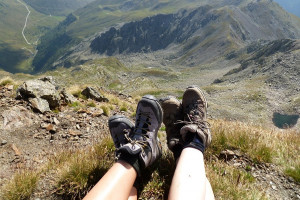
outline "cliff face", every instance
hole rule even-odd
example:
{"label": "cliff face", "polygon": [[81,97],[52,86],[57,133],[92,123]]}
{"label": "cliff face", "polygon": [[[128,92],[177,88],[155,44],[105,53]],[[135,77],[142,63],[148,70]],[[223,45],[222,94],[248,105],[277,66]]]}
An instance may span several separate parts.
{"label": "cliff face", "polygon": [[96,52],[101,54],[105,53],[109,55],[112,55],[116,53],[143,52],[155,51],[157,50],[164,49],[173,43],[180,43],[191,37],[196,31],[205,26],[212,21],[216,20],[219,16],[213,13],[209,13],[211,7],[205,6],[192,11],[187,11],[185,10],[177,14],[163,15],[157,15],[153,17],[149,17],[137,22],[128,23],[121,27],[120,29],[112,28],[108,31],[104,33],[91,42],[91,48]]}
{"label": "cliff face", "polygon": [[[227,54],[230,52],[246,46],[252,42],[263,40],[269,41],[286,38],[295,39],[300,38],[300,27],[299,20],[292,20],[291,16],[285,12],[276,4],[270,1],[262,1],[260,2],[251,2],[243,6],[225,6],[217,9],[210,6],[204,6],[190,10],[183,10],[176,14],[162,15],[158,15],[146,18],[140,21],[132,22],[128,23],[117,29],[113,27],[96,38],[91,42],[90,47],[94,53],[110,55],[108,56],[129,53],[144,53],[167,49],[169,47],[178,45],[176,52],[188,61],[192,56],[195,60],[188,63],[200,63],[214,57]],[[212,54],[207,54],[208,50]]]}

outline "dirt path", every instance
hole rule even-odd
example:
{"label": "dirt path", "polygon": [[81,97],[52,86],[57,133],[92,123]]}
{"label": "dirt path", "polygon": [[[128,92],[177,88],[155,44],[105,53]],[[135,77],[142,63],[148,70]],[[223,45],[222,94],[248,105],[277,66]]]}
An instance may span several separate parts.
{"label": "dirt path", "polygon": [[24,39],[28,45],[31,45],[31,43],[29,43],[24,33],[25,30],[27,26],[28,19],[30,15],[31,11],[29,9],[27,5],[19,0],[17,0],[19,3],[26,7],[27,11],[28,11],[27,15],[25,19],[25,23],[23,28],[22,31],[22,35]]}

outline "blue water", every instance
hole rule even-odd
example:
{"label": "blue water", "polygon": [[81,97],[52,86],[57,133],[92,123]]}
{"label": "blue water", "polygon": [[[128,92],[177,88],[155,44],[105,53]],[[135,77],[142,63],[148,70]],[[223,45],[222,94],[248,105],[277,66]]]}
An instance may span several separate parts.
{"label": "blue water", "polygon": [[285,129],[294,127],[297,123],[300,116],[298,115],[291,115],[281,114],[276,112],[274,113],[273,114],[273,118],[272,120],[275,126],[282,129]]}

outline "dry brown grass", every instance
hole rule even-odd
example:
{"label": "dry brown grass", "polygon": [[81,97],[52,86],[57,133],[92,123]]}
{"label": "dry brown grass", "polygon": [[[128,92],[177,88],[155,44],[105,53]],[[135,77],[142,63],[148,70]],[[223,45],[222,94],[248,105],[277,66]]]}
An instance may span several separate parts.
{"label": "dry brown grass", "polygon": [[1,191],[2,198],[6,200],[24,200],[29,199],[35,188],[38,180],[39,178],[39,173],[35,171],[29,170],[24,170],[26,171],[17,172],[11,180],[3,187],[3,191]]}
{"label": "dry brown grass", "polygon": [[284,170],[289,169],[299,169],[300,159],[300,144],[299,131],[293,130],[289,130],[267,129],[265,128],[247,124],[248,123],[226,121],[222,120],[216,120],[211,122],[212,126],[213,141],[211,147],[208,151],[212,154],[218,155],[222,150],[229,149],[238,149],[252,158],[254,162],[258,162],[273,163],[279,166]]}
{"label": "dry brown grass", "polygon": [[17,84],[16,83],[11,77],[7,76],[3,78],[0,80],[0,86],[13,85]]}
{"label": "dry brown grass", "polygon": [[[51,170],[55,169],[53,176],[55,180],[55,194],[66,199],[81,199],[106,172],[110,168],[114,161],[114,146],[111,138],[105,136],[100,144],[80,150],[72,151],[64,151],[50,159],[49,163],[36,172],[23,173],[23,175],[16,175],[14,179],[6,186],[6,199],[18,199],[17,196],[28,198],[34,190],[39,177]],[[299,132],[291,130],[289,131],[282,131],[264,128],[239,122],[219,120],[211,120],[213,140],[212,144],[208,149],[206,153],[207,158],[217,157],[221,151],[227,149],[238,149],[244,154],[248,156],[255,162],[268,162],[276,164],[276,165],[297,181],[299,177],[299,167],[300,143]],[[267,199],[263,189],[257,186],[256,180],[250,173],[245,170],[234,167],[221,160],[213,159],[206,160],[206,173],[212,185],[216,199]],[[163,156],[155,165],[145,171],[144,176],[143,187],[140,192],[140,199],[166,199],[167,197],[175,167],[175,163],[173,157],[169,151],[165,149]]]}

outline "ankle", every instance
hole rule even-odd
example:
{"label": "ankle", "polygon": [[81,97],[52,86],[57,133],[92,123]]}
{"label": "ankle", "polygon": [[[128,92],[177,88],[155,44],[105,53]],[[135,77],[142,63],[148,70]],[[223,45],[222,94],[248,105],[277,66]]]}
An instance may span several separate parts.
{"label": "ankle", "polygon": [[204,143],[203,140],[199,137],[197,133],[193,133],[189,132],[189,134],[188,132],[185,138],[184,147],[182,148],[187,148],[189,147],[194,148],[200,151],[204,154],[206,148]]}
{"label": "ankle", "polygon": [[130,154],[124,151],[122,153],[121,151],[118,158],[118,162],[125,162],[133,167],[137,173],[137,176],[140,177],[141,175],[141,167],[139,161],[139,156],[137,153],[136,155]]}

